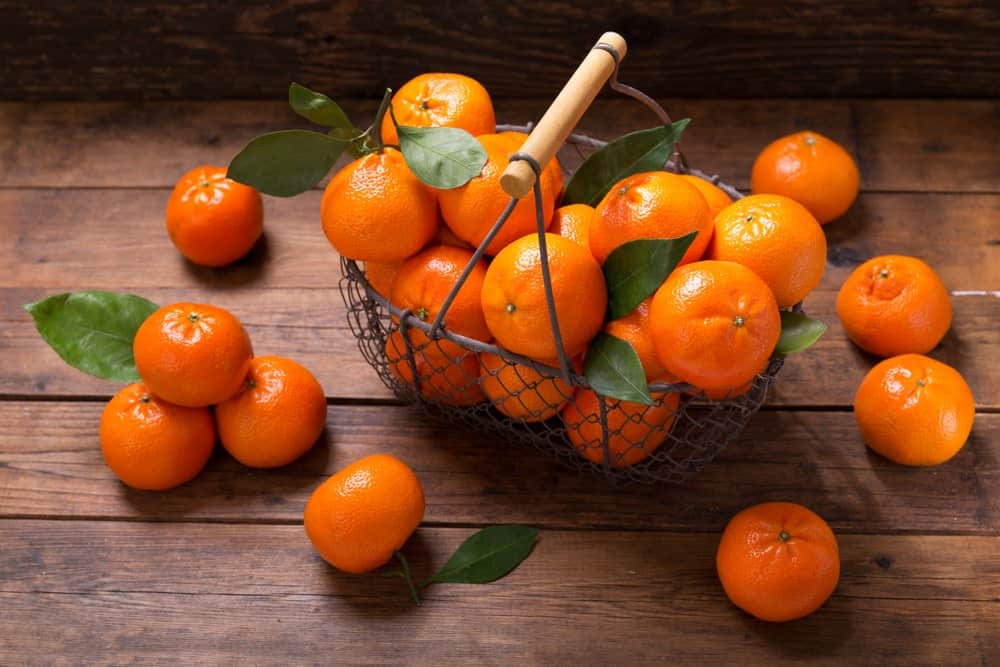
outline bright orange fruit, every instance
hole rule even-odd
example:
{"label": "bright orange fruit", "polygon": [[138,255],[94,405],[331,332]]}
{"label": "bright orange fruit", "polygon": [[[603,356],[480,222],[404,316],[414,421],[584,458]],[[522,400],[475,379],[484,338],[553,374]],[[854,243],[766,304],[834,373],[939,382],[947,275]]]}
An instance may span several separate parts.
{"label": "bright orange fruit", "polygon": [[[489,94],[479,82],[467,76],[453,73],[426,73],[417,76],[407,82],[394,93],[391,101],[396,120],[400,125],[415,127],[455,127],[464,129],[474,135],[493,133],[496,128],[494,108]],[[398,144],[398,135],[388,112],[383,120],[381,129],[383,141],[388,144]]]}

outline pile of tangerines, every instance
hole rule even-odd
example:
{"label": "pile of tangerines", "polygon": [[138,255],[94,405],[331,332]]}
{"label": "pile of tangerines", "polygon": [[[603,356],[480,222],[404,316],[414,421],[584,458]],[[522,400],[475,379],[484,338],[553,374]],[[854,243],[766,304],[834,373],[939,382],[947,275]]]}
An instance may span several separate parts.
{"label": "pile of tangerines", "polygon": [[[602,329],[633,346],[649,382],[687,382],[715,399],[738,394],[766,366],[780,334],[779,311],[801,302],[822,279],[826,256],[825,225],[845,213],[858,192],[858,168],[843,147],[813,131],[783,137],[762,150],[752,168],[752,195],[734,202],[716,185],[694,176],[655,171],[630,175],[614,185],[597,205],[558,205],[564,177],[555,159],[540,174],[549,268],[565,353],[577,361]],[[510,200],[499,185],[500,174],[526,135],[496,130],[492,101],[480,83],[458,74],[426,74],[406,83],[392,98],[395,121],[386,116],[379,147],[342,168],[327,185],[321,203],[322,229],[342,256],[364,262],[367,279],[389,302],[427,322],[434,320],[473,254]],[[165,489],[192,479],[206,462],[217,437],[237,460],[254,467],[282,466],[304,453],[318,438],[327,416],[323,390],[307,370],[285,358],[253,356],[249,338],[237,318],[212,305],[174,304],[154,313],[135,334],[134,355],[141,381],[112,398],[100,423],[102,447],[107,464],[129,486]],[[888,358],[872,368],[856,393],[855,413],[864,441],[881,455],[907,465],[933,465],[948,460],[962,447],[971,430],[974,408],[971,392],[959,372],[924,355],[937,345],[952,323],[949,293],[931,268],[914,257],[882,256],[859,265],[839,291],[836,310],[848,335],[862,350]],[[623,406],[611,440],[603,444],[597,415],[605,398],[490,354],[473,355],[447,340],[431,341],[419,330],[390,335],[385,351],[394,373],[435,401],[465,406],[490,400],[499,412],[528,422],[561,417],[573,446],[591,460],[602,460],[606,444],[616,466],[634,465],[657,446],[634,447],[652,428],[669,428],[678,399],[665,399],[659,417],[645,405]],[[716,566],[725,591],[735,604],[764,620],[789,621],[816,610],[836,588],[840,567],[836,539],[823,519],[793,503],[768,503],[743,510],[728,523],[719,546]],[[534,195],[521,200],[459,291],[445,318],[446,329],[555,367],[557,354],[543,290]],[[305,527],[315,547],[332,565],[350,572],[367,572],[385,564],[423,519],[424,497],[419,481],[405,463],[377,454],[350,465],[319,487],[305,509]],[[194,170],[177,185],[167,209],[167,229],[174,244],[193,262],[221,267],[247,253],[261,234],[260,194],[208,167]],[[616,248],[631,240],[674,238],[695,234],[681,262],[656,292],[625,317],[606,322],[607,297],[601,264]],[[469,131],[487,151],[482,172],[460,187],[437,191],[414,176],[397,147],[395,122],[415,127],[456,127]],[[407,348],[418,350],[416,360],[404,359]]]}

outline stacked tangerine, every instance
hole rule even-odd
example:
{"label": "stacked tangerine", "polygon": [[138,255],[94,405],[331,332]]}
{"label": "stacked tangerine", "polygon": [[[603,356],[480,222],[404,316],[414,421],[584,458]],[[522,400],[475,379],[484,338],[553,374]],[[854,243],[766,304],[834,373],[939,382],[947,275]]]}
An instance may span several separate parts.
{"label": "stacked tangerine", "polygon": [[250,338],[239,319],[225,309],[206,304],[178,303],[159,308],[141,324],[133,341],[133,356],[141,381],[125,387],[112,398],[103,411],[100,426],[101,451],[108,466],[126,485],[143,490],[167,490],[191,480],[203,469],[213,451],[217,436],[226,450],[242,464],[259,469],[287,465],[304,454],[317,441],[325,424],[327,409],[323,388],[309,371],[291,359],[275,356],[254,356]]}
{"label": "stacked tangerine", "polygon": [[[821,225],[805,206],[783,195],[759,194],[734,203],[724,191],[702,178],[659,171],[634,174],[615,184],[595,207],[579,204],[558,206],[564,179],[557,159],[553,159],[540,173],[540,205],[559,332],[566,357],[577,367],[594,339],[603,329],[634,347],[649,382],[687,383],[715,400],[747,392],[755,376],[765,369],[780,334],[780,311],[799,302],[821,281],[827,246]],[[391,98],[397,121],[407,125],[460,127],[475,135],[488,157],[480,173],[461,187],[439,191],[424,184],[409,169],[401,153],[390,145],[348,164],[328,183],[321,202],[322,225],[327,238],[342,256],[364,262],[369,284],[398,308],[429,324],[441,313],[445,299],[511,199],[500,186],[501,173],[527,136],[518,132],[497,132],[490,94],[476,81],[457,74],[426,74],[407,83]],[[674,421],[680,397],[677,392],[660,393],[651,406],[602,397],[524,364],[512,364],[491,353],[477,354],[446,339],[431,340],[421,330],[406,327],[393,331],[384,347],[389,368],[399,381],[417,386],[424,398],[445,404],[466,406],[488,401],[501,413],[529,423],[561,417],[572,445],[586,458],[620,467],[637,464],[657,448]],[[548,366],[558,366],[558,350],[543,286],[534,192],[517,202],[501,230],[485,245],[485,256],[470,271],[443,319],[449,333],[490,343]],[[635,239],[675,239],[693,232],[695,236],[676,269],[654,294],[623,318],[606,322],[607,294],[601,265],[616,248]],[[390,144],[394,127],[387,116],[382,138]],[[602,439],[601,412],[609,417],[608,440]]]}

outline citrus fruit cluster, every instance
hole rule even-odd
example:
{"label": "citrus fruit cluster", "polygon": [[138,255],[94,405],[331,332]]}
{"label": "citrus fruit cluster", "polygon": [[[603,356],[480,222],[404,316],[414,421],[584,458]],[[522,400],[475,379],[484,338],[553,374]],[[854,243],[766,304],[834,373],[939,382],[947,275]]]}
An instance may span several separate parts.
{"label": "citrus fruit cluster", "polygon": [[317,441],[325,425],[327,409],[323,388],[309,371],[291,359],[275,356],[254,356],[250,338],[240,321],[226,309],[204,304],[178,303],[157,309],[141,324],[132,342],[133,356],[141,381],[125,387],[112,398],[103,411],[100,426],[101,449],[108,467],[128,486],[148,490],[166,490],[193,479],[207,463],[217,438],[231,455],[246,466],[268,469],[288,464],[304,454]]}
{"label": "citrus fruit cluster", "polygon": [[[772,356],[781,330],[780,311],[798,303],[821,281],[827,244],[819,223],[806,207],[783,195],[757,194],[734,203],[722,189],[702,178],[656,170],[631,174],[614,184],[596,205],[559,205],[563,187],[563,170],[555,158],[541,170],[537,203],[534,192],[512,204],[500,183],[500,175],[527,136],[518,132],[496,132],[494,108],[486,89],[467,77],[455,74],[424,74],[398,89],[381,127],[385,146],[344,166],[326,186],[321,203],[322,229],[340,255],[363,262],[369,284],[397,308],[430,325],[442,314],[449,294],[463,280],[442,319],[448,333],[491,344],[549,367],[559,367],[560,348],[577,372],[596,336],[605,333],[625,341],[638,356],[647,383],[690,384],[691,391],[719,400],[746,392]],[[391,332],[383,350],[391,372],[426,398],[447,405],[469,406],[489,401],[501,414],[529,423],[560,418],[571,443],[587,459],[621,468],[638,463],[659,447],[676,416],[681,395],[676,391],[657,393],[652,406],[599,396],[591,389],[575,389],[562,377],[488,353],[478,354],[449,340],[433,339],[413,326]],[[461,186],[444,189],[430,187],[414,174],[401,152],[391,145],[402,118],[415,127],[456,127],[473,133],[487,155],[481,171]],[[623,316],[608,320],[608,291],[601,265],[622,245],[645,239],[674,239],[692,235],[677,267],[655,293]],[[550,274],[558,336],[550,319],[542,269]],[[491,238],[488,233],[510,204],[509,217]],[[545,268],[538,233],[538,214],[545,230]],[[479,245],[484,245],[484,256],[463,275]],[[604,439],[600,414],[607,413],[608,437]]]}

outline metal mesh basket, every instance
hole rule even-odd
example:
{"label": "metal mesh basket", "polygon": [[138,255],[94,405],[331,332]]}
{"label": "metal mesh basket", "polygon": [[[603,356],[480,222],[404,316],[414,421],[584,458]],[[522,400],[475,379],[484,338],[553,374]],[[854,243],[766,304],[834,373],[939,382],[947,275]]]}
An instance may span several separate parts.
{"label": "metal mesh basket", "polygon": [[[402,399],[419,404],[429,413],[546,452],[573,469],[587,470],[613,482],[679,483],[698,472],[736,438],[765,400],[770,386],[784,361],[775,356],[745,392],[716,400],[686,384],[654,383],[649,388],[655,402],[650,406],[597,397],[583,376],[574,371],[562,350],[547,271],[543,271],[561,367],[549,366],[512,353],[497,346],[457,335],[441,327],[450,299],[431,324],[393,306],[369,284],[359,263],[342,257],[340,287],[351,329],[362,353],[386,386]],[[572,133],[556,154],[568,174],[587,156],[606,142]],[[678,149],[663,168],[709,179],[735,198],[743,196],[737,190],[696,169],[689,168]],[[617,83],[617,65],[610,86],[648,104],[667,124],[670,120],[657,104],[634,89]],[[539,239],[545,257],[544,225],[539,205]],[[478,260],[492,236],[486,236],[468,268]],[[531,126],[502,126],[497,129],[530,132]],[[494,232],[503,224],[506,214],[494,225]],[[535,200],[541,199],[536,181]],[[452,297],[465,279],[462,275]],[[512,159],[528,159],[517,153]]]}

